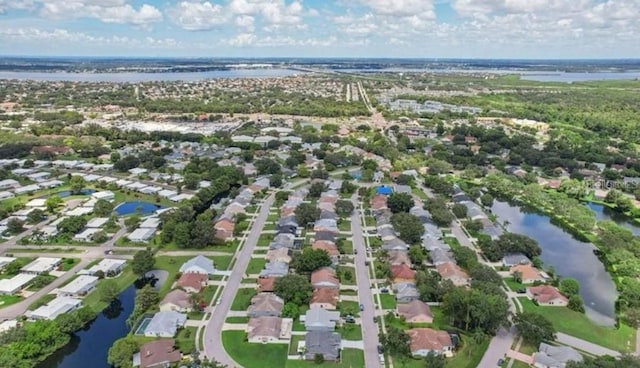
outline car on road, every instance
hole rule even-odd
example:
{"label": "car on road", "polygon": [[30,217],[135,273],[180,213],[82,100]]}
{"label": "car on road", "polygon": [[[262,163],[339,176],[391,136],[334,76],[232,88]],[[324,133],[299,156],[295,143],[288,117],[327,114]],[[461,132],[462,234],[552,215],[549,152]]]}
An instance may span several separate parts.
{"label": "car on road", "polygon": [[113,254],[113,251],[111,250],[105,250],[104,253],[105,255],[109,255]]}
{"label": "car on road", "polygon": [[345,322],[348,323],[354,323],[356,322],[354,317],[350,315],[347,315],[345,318]]}
{"label": "car on road", "polygon": [[500,358],[497,363],[497,366],[502,366],[504,364],[504,360],[501,358]]}
{"label": "car on road", "polygon": [[380,364],[384,365],[385,363],[385,358],[383,354],[379,354],[379,360]]}
{"label": "car on road", "polygon": [[380,291],[382,293],[389,293],[389,289],[387,288],[381,288]]}
{"label": "car on road", "polygon": [[383,352],[383,346],[379,344],[377,346],[377,350],[379,354],[382,354]]}
{"label": "car on road", "polygon": [[358,251],[357,253],[357,249],[354,249],[354,254],[357,255]]}
{"label": "car on road", "polygon": [[522,294],[526,293],[526,289],[524,288],[520,288],[522,289],[519,289],[518,288],[517,293]]}
{"label": "car on road", "polygon": [[359,310],[362,311],[364,311],[364,305],[362,304],[359,305]]}

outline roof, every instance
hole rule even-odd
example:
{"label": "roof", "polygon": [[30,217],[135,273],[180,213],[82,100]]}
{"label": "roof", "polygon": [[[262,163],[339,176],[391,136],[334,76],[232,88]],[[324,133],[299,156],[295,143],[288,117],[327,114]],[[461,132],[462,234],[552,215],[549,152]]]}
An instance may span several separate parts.
{"label": "roof", "polygon": [[259,278],[257,279],[258,287],[258,291],[261,292],[272,292],[274,289],[274,284],[277,277],[267,277],[263,278]]}
{"label": "roof", "polygon": [[145,330],[145,335],[153,335],[164,336],[169,335],[174,336],[179,326],[183,326],[186,322],[187,316],[181,313],[173,311],[162,311],[155,314],[149,323]]}
{"label": "roof", "polygon": [[340,254],[336,245],[334,242],[326,240],[317,240],[312,243],[312,248],[315,249],[320,249],[324,250],[331,256],[337,256]]}
{"label": "roof", "polygon": [[395,293],[397,299],[408,298],[417,298],[419,295],[415,283],[403,282],[401,283],[397,283],[393,284],[393,286]]}
{"label": "roof", "polygon": [[453,343],[449,334],[445,331],[439,331],[428,328],[415,328],[406,331],[410,338],[410,343],[411,351],[425,350],[442,351],[446,347],[453,347]]}
{"label": "roof", "polygon": [[182,290],[178,289],[174,289],[165,296],[160,303],[160,305],[169,304],[167,303],[173,304],[182,308],[190,308],[192,305],[189,294]]}
{"label": "roof", "polygon": [[308,355],[323,354],[327,354],[331,356],[338,356],[341,345],[341,338],[338,333],[327,331],[309,331],[305,337],[305,344],[306,350]]}
{"label": "roof", "polygon": [[305,326],[307,329],[315,327],[324,327],[329,328],[333,330],[336,326],[336,322],[340,321],[340,312],[334,311],[328,311],[322,308],[312,308],[306,311],[305,318]]}
{"label": "roof", "polygon": [[402,316],[404,316],[407,321],[418,316],[423,316],[434,317],[428,305],[420,300],[413,300],[411,302],[397,305],[397,313]]}
{"label": "roof", "polygon": [[539,352],[533,354],[533,359],[534,363],[539,363],[551,367],[561,367],[565,363],[572,361],[581,362],[583,359],[582,355],[572,348],[567,346],[553,346],[542,342],[539,347]]}
{"label": "roof", "polygon": [[109,220],[108,218],[102,218],[98,217],[100,218],[94,218],[89,221],[86,225],[87,228],[99,228],[105,225]]}
{"label": "roof", "polygon": [[0,279],[0,292],[5,293],[12,293],[20,289],[25,285],[37,276],[34,274],[26,274],[20,273],[9,279]]}
{"label": "roof", "polygon": [[260,273],[260,277],[279,276],[283,276],[288,274],[289,269],[289,265],[285,262],[275,261],[271,261],[266,264],[264,269]]}
{"label": "roof", "polygon": [[268,337],[279,338],[282,328],[282,318],[278,317],[267,316],[263,317],[259,317],[250,319],[247,325],[247,331],[249,339],[256,337],[261,337],[266,336]]}
{"label": "roof", "polygon": [[97,264],[93,266],[87,270],[89,274],[93,274],[98,271],[102,271],[106,274],[110,271],[114,271],[126,263],[126,260],[114,259],[103,259]]}
{"label": "roof", "polygon": [[86,288],[90,286],[95,286],[98,280],[98,277],[86,275],[81,275],[70,282],[70,283],[59,289],[59,293],[65,293],[74,294],[86,291]]}
{"label": "roof", "polygon": [[138,228],[128,235],[127,238],[133,241],[145,241],[151,238],[154,234],[156,230],[157,229],[149,228]]}
{"label": "roof", "polygon": [[251,304],[247,310],[248,314],[253,314],[262,312],[266,312],[275,313],[279,314],[282,309],[284,305],[283,299],[272,293],[260,293],[251,298]]}
{"label": "roof", "polygon": [[204,274],[194,273],[183,273],[177,282],[178,286],[183,287],[188,287],[194,289],[198,291],[203,288],[202,283],[208,280],[208,276]]}
{"label": "roof", "polygon": [[520,264],[510,268],[510,273],[513,274],[516,272],[519,272],[523,281],[528,280],[540,280],[545,279],[544,275],[538,270],[530,264]]}
{"label": "roof", "polygon": [[172,339],[162,339],[143,344],[140,349],[140,367],[145,368],[149,367],[162,366],[167,363],[172,363],[180,361],[182,356],[179,350],[175,349],[176,342]]}
{"label": "roof", "polygon": [[31,312],[30,317],[35,318],[54,319],[61,314],[65,313],[75,308],[81,304],[82,300],[68,297],[57,297],[45,305],[42,306]]}
{"label": "roof", "polygon": [[339,292],[337,289],[325,288],[316,288],[313,292],[310,302],[310,304],[320,303],[321,304],[330,304],[336,307],[339,297]]}
{"label": "roof", "polygon": [[215,271],[214,264],[212,260],[202,255],[199,255],[193,258],[192,258],[187,261],[181,266],[179,271],[183,273],[196,273],[207,274],[212,275]]}
{"label": "roof", "polygon": [[319,283],[328,283],[338,285],[340,284],[338,280],[335,275],[335,271],[329,267],[324,267],[311,272],[311,281],[312,285]]}
{"label": "roof", "polygon": [[411,261],[406,251],[393,250],[388,252],[388,256],[389,260],[392,265],[397,265],[404,264],[411,265]]}
{"label": "roof", "polygon": [[468,279],[468,275],[458,266],[452,262],[447,262],[436,266],[438,272],[443,278],[452,277],[458,277]]}
{"label": "roof", "polygon": [[414,279],[415,277],[415,271],[411,270],[411,269],[408,265],[404,264],[399,264],[401,265],[393,265],[390,267],[393,278],[408,279]]}
{"label": "roof", "polygon": [[568,302],[568,298],[558,291],[555,287],[547,285],[538,285],[540,286],[535,286],[527,288],[527,291],[534,296],[534,298],[539,302],[546,303],[553,300],[557,299],[561,299]]}
{"label": "roof", "polygon": [[61,262],[61,258],[40,257],[35,260],[22,268],[21,271],[26,272],[31,272],[38,273],[50,271],[54,267]]}

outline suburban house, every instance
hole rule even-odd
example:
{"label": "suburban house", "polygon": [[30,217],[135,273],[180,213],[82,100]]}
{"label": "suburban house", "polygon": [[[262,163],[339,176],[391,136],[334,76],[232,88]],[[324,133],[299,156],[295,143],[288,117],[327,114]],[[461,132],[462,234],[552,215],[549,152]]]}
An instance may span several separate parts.
{"label": "suburban house", "polygon": [[290,263],[291,261],[291,256],[289,255],[290,249],[285,247],[281,247],[283,248],[273,249],[269,250],[266,254],[265,258],[270,262],[279,262]]}
{"label": "suburban house", "polygon": [[32,280],[38,276],[34,274],[18,274],[9,279],[0,279],[0,294],[6,295],[13,294],[25,287]]}
{"label": "suburban house", "polygon": [[333,361],[338,360],[340,356],[341,340],[340,334],[334,332],[324,331],[308,331],[305,337],[305,351],[304,358],[307,360],[314,360],[317,353],[318,354],[322,355],[325,361]]}
{"label": "suburban house", "polygon": [[57,317],[62,314],[68,313],[77,309],[81,307],[81,300],[64,296],[58,296],[47,304],[42,306],[31,312],[27,312],[28,317],[32,319],[42,319],[53,320]]}
{"label": "suburban house", "polygon": [[272,293],[260,293],[251,298],[251,304],[248,308],[247,313],[248,316],[253,318],[258,317],[279,317],[281,313],[284,303],[283,299]]}
{"label": "suburban house", "polygon": [[537,368],[565,368],[568,361],[582,362],[583,358],[582,355],[572,348],[567,346],[555,346],[544,343],[541,343],[539,347],[539,352],[533,354],[533,365]]}
{"label": "suburban house", "polygon": [[528,297],[533,300],[537,302],[540,306],[567,306],[568,302],[568,298],[558,291],[555,287],[548,285],[540,285],[538,286],[528,287],[526,291]]}
{"label": "suburban house", "polygon": [[268,317],[260,317],[258,318],[251,318],[248,323],[246,331],[248,335],[248,341],[251,343],[268,343],[279,342],[283,340],[290,340],[293,323],[292,318]]}
{"label": "suburban house", "polygon": [[469,281],[469,276],[458,266],[452,262],[447,262],[436,266],[437,271],[441,276],[444,279],[452,281],[455,286],[464,286],[468,285]]}
{"label": "suburban house", "polygon": [[395,295],[397,303],[408,303],[419,298],[419,294],[416,287],[415,283],[399,283],[393,284],[393,288]]}
{"label": "suburban house", "polygon": [[340,313],[335,311],[329,311],[325,309],[321,308],[312,308],[306,311],[303,321],[305,325],[306,331],[333,331],[340,320]]}
{"label": "suburban house", "polygon": [[522,265],[517,265],[510,268],[510,273],[512,276],[517,272],[520,276],[522,284],[532,284],[536,282],[545,282],[549,279],[544,273],[535,268],[529,264],[520,264]]}
{"label": "suburban house", "polygon": [[310,308],[319,308],[331,310],[335,310],[339,299],[339,290],[334,288],[329,288],[323,287],[314,289],[310,302]]}
{"label": "suburban house", "polygon": [[389,268],[391,268],[391,276],[394,283],[411,282],[415,282],[415,272],[408,265],[404,264],[398,265],[393,265]]}
{"label": "suburban house", "polygon": [[99,279],[98,277],[86,275],[81,275],[76,278],[66,285],[58,290],[58,295],[62,296],[73,297],[79,297],[87,295],[91,291],[95,288]]}
{"label": "suburban house", "polygon": [[184,314],[174,311],[162,311],[155,314],[144,331],[144,335],[148,337],[172,337],[176,335],[177,330],[186,324],[187,316]]}
{"label": "suburban house", "polygon": [[21,269],[21,273],[33,274],[37,275],[50,272],[55,270],[59,266],[62,261],[61,258],[40,257],[35,260],[22,268]]}
{"label": "suburban house", "polygon": [[187,292],[199,293],[207,284],[208,276],[204,274],[196,273],[183,273],[177,281],[177,285],[183,289]]}
{"label": "suburban house", "polygon": [[315,241],[323,240],[328,241],[334,242],[335,244],[336,238],[336,234],[332,232],[326,231],[319,231],[315,233],[314,237]]}
{"label": "suburban house", "polygon": [[175,348],[176,344],[175,340],[171,339],[162,339],[160,340],[152,341],[142,345],[139,353],[134,354],[133,359],[133,366],[143,368],[163,368],[180,361],[182,356],[179,350]]}
{"label": "suburban house", "polygon": [[166,295],[159,304],[160,311],[166,311],[187,312],[191,311],[193,305],[190,298],[190,295],[186,292],[180,289],[175,289],[166,294]]}
{"label": "suburban house", "polygon": [[86,270],[80,270],[79,274],[95,275],[96,272],[101,271],[105,276],[112,277],[118,275],[123,269],[126,263],[126,260],[114,259],[103,259],[97,264]]}
{"label": "suburban house", "polygon": [[412,356],[420,357],[424,357],[432,352],[439,355],[441,354],[447,357],[451,357],[453,355],[454,345],[450,335],[445,331],[440,331],[427,328],[414,328],[406,331],[410,338],[410,348]]}
{"label": "suburban house", "polygon": [[311,272],[311,283],[314,288],[332,288],[339,289],[340,285],[339,280],[335,277],[335,272],[332,268],[328,267],[324,267]]}
{"label": "suburban house", "polygon": [[260,272],[259,277],[263,278],[264,277],[281,277],[287,275],[289,271],[289,264],[284,262],[274,261],[275,262],[270,262],[266,264],[264,269]]}
{"label": "suburban house", "polygon": [[326,251],[333,260],[337,259],[340,255],[340,253],[335,243],[330,241],[318,240],[317,240],[312,243],[312,248],[315,249],[321,249]]}
{"label": "suburban house", "polygon": [[234,222],[227,218],[223,218],[214,224],[214,229],[216,232],[216,236],[220,239],[227,240],[233,238],[233,233],[235,226]]}
{"label": "suburban house", "polygon": [[502,260],[502,265],[506,267],[511,267],[519,265],[531,264],[531,260],[525,255],[521,253],[512,253],[504,256]]}
{"label": "suburban house", "polygon": [[409,266],[411,268],[412,264],[407,252],[403,251],[399,251],[395,250],[397,251],[389,251],[388,254],[389,261],[392,266],[395,265],[400,265],[405,264]]}
{"label": "suburban house", "polygon": [[397,304],[397,314],[402,317],[404,317],[405,321],[409,323],[433,323],[433,315],[428,305],[421,301],[416,299],[408,303]]}
{"label": "suburban house", "polygon": [[202,255],[197,256],[187,261],[180,267],[179,272],[183,273],[197,273],[207,275],[211,275],[215,273],[215,269],[214,264],[212,260]]}
{"label": "suburban house", "polygon": [[258,278],[257,281],[257,291],[260,292],[273,292],[274,290],[274,283],[277,278],[275,277],[267,277],[263,278]]}

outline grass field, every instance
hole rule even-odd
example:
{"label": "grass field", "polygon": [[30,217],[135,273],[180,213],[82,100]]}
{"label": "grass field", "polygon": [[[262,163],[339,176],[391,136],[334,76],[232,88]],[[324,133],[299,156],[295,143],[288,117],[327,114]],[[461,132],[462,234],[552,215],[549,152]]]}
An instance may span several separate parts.
{"label": "grass field", "polygon": [[257,246],[268,246],[273,239],[273,235],[271,234],[261,234],[259,238],[257,244]]}
{"label": "grass field", "polygon": [[395,309],[397,304],[395,297],[395,296],[388,294],[380,294],[380,298],[382,306],[382,309]]}
{"label": "grass field", "polygon": [[[114,278],[117,284],[120,291],[121,292],[125,290],[128,287],[136,280],[137,276],[133,272],[130,265],[127,265],[121,273],[121,274]],[[97,312],[102,310],[108,306],[108,303],[104,302],[100,300],[100,294],[97,290],[93,291],[83,299],[83,305],[87,306],[91,306],[93,310]],[[104,280],[99,280],[98,284],[96,289],[98,288],[101,282],[104,282]]]}
{"label": "grass field", "polygon": [[354,340],[352,341],[362,340],[362,334],[361,327],[362,326],[350,323],[345,323],[339,328],[335,331],[341,334],[342,339],[347,340]]}
{"label": "grass field", "polygon": [[355,285],[356,283],[356,278],[355,269],[352,267],[344,266],[340,266],[339,265],[337,274],[338,274],[340,281],[341,285]]}
{"label": "grass field", "polygon": [[340,221],[338,225],[338,229],[341,231],[350,231],[351,229],[351,223],[349,220],[345,219],[345,220]]}
{"label": "grass field", "polygon": [[249,262],[248,266],[247,267],[246,274],[250,275],[251,274],[257,274],[261,272],[263,270],[266,263],[266,259],[262,258],[252,258]]}
{"label": "grass field", "polygon": [[344,348],[341,353],[341,362],[326,362],[318,364],[313,361],[297,360],[287,360],[285,368],[312,368],[316,367],[325,368],[348,368],[365,367],[363,350]]}
{"label": "grass field", "polygon": [[234,300],[231,306],[231,310],[236,311],[246,311],[246,310],[250,304],[252,298],[256,293],[255,289],[243,288],[238,289]]}
{"label": "grass field", "polygon": [[214,261],[214,265],[216,269],[221,270],[227,270],[229,267],[230,263],[232,259],[232,255],[227,255],[229,256],[216,256],[208,257]]}
{"label": "grass field", "polygon": [[241,324],[248,323],[249,319],[249,317],[234,316],[235,317],[227,317],[225,321],[225,323],[237,323]]}
{"label": "grass field", "polygon": [[558,331],[608,348],[623,352],[630,351],[630,347],[635,347],[636,341],[636,331],[632,328],[623,324],[618,329],[599,326],[593,323],[585,314],[576,312],[564,307],[543,307],[537,306],[526,297],[519,298],[525,312],[533,312],[543,314],[553,325]]}
{"label": "grass field", "polygon": [[28,310],[32,311],[48,303],[52,300],[56,298],[56,295],[52,294],[46,294],[41,297],[29,305]]}
{"label": "grass field", "polygon": [[232,359],[240,365],[246,368],[281,368],[286,366],[287,362],[287,357],[288,345],[282,344],[251,344],[246,341],[246,333],[242,331],[222,331],[222,342],[225,349]]}
{"label": "grass field", "polygon": [[176,337],[176,343],[179,350],[184,354],[189,354],[195,350],[195,341],[197,329],[198,328],[190,326],[188,327],[182,328],[179,332]]}
{"label": "grass field", "polygon": [[300,341],[304,341],[305,339],[305,335],[292,335],[289,347],[289,355],[294,355],[298,353],[297,350],[299,340]]}
{"label": "grass field", "polygon": [[3,308],[19,302],[23,299],[19,296],[13,295],[0,295],[0,308]]}
{"label": "grass field", "polygon": [[343,243],[342,248],[343,254],[353,254],[353,245],[352,241],[346,240],[344,240]]}
{"label": "grass field", "polygon": [[68,271],[77,265],[80,261],[80,259],[76,258],[64,258],[60,267],[62,271]]}
{"label": "grass field", "polygon": [[511,277],[504,279],[505,282],[509,288],[513,291],[517,291],[526,287],[524,284],[517,282]]}

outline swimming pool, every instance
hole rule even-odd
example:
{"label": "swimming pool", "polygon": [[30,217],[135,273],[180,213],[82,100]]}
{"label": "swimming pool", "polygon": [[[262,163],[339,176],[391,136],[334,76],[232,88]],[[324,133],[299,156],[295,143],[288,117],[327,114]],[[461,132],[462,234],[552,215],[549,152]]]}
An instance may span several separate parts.
{"label": "swimming pool", "polygon": [[134,334],[137,335],[144,335],[146,329],[150,323],[152,319],[152,317],[145,317],[140,323]]}

